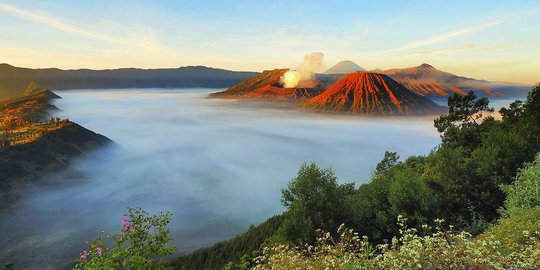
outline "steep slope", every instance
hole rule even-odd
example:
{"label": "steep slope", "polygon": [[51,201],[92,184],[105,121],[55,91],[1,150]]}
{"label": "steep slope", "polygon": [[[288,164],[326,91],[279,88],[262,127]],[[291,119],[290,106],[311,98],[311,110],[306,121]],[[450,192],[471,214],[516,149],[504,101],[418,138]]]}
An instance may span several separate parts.
{"label": "steep slope", "polygon": [[0,101],[0,210],[9,206],[21,195],[18,188],[36,178],[68,167],[72,158],[79,156],[113,142],[111,140],[66,119],[51,118],[50,110],[58,110],[50,102],[53,98],[61,98],[49,90],[39,88],[35,83],[26,88],[26,95],[6,100]]}
{"label": "steep slope", "polygon": [[420,95],[432,97],[445,97],[455,93],[463,95],[472,90],[481,96],[485,95],[490,96],[498,96],[502,95],[491,88],[492,84],[486,81],[478,80],[459,76],[438,70],[432,66],[424,63],[422,65],[415,67],[399,69],[391,69],[382,72],[403,85],[408,89]]}
{"label": "steep slope", "polygon": [[275,102],[291,102],[313,97],[321,93],[326,85],[326,81],[330,80],[331,76],[327,76],[322,80],[303,82],[297,88],[284,88],[280,82],[280,79],[289,69],[275,69],[273,70],[267,70],[251,78],[245,80],[235,85],[224,91],[220,92],[212,93],[211,97],[253,100],[257,100]]}
{"label": "steep slope", "polygon": [[242,96],[242,98],[268,101],[281,102],[288,102],[301,100],[314,97],[322,92],[317,88],[283,88],[278,86],[272,85],[267,85],[265,86],[254,90]]}
{"label": "steep slope", "polygon": [[355,63],[349,60],[347,60],[339,62],[326,71],[325,74],[345,74],[360,71],[365,71],[365,69],[364,69]]}
{"label": "steep slope", "polygon": [[268,85],[274,85],[280,83],[280,77],[284,75],[289,69],[275,69],[273,70],[266,70],[259,74],[245,80],[231,87],[224,91],[213,93],[211,95],[212,97],[233,98],[237,98],[247,94],[257,89],[265,87]]}
{"label": "steep slope", "polygon": [[54,68],[40,69],[33,69],[16,67],[6,64],[0,64],[0,99],[17,96],[20,92],[29,82],[34,81],[45,88],[61,90],[62,89],[83,89],[94,88],[98,89],[109,88],[158,88],[199,87],[228,87],[257,74],[256,72],[240,72],[213,68],[202,66],[190,66],[175,68],[149,69],[125,68],[120,69],[100,70],[81,69],[73,70],[63,70]]}
{"label": "steep slope", "polygon": [[413,114],[434,114],[441,113],[444,109],[429,100],[410,91],[386,75],[367,72],[356,72],[345,76],[325,91],[319,95],[306,101],[303,105],[304,108],[331,112],[343,112],[359,114],[378,115]]}

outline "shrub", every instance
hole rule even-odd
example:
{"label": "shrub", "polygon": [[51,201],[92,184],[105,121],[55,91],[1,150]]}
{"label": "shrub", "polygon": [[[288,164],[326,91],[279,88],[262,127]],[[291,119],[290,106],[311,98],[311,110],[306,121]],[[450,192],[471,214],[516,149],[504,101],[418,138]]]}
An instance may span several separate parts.
{"label": "shrub", "polygon": [[522,211],[514,215],[510,218],[504,219],[481,235],[478,237],[481,239],[492,237],[501,243],[501,252],[505,255],[518,251],[520,247],[527,243],[529,240],[528,234],[534,234],[540,231],[540,206],[532,209]]}
{"label": "shrub", "polygon": [[503,186],[503,191],[507,194],[507,198],[504,204],[504,207],[501,211],[504,216],[512,216],[521,211],[539,206],[540,206],[540,154],[538,154],[533,162],[527,165],[519,171],[514,182],[510,185]]}
{"label": "shrub", "polygon": [[[171,239],[169,235],[169,231],[165,226],[170,222],[172,214],[168,213],[156,215],[150,215],[140,208],[128,208],[128,214],[122,218],[122,229],[115,234],[109,235],[105,237],[100,237],[88,243],[89,248],[81,253],[78,263],[74,269],[95,269],[99,270],[106,269],[169,269],[162,264],[161,260],[163,256],[170,255],[175,249],[175,247],[166,246]],[[106,239],[113,243],[111,249],[105,245]]]}
{"label": "shrub", "polygon": [[400,216],[398,222],[400,228],[400,236],[374,247],[370,245],[366,237],[360,237],[351,230],[346,229],[343,225],[338,229],[339,241],[335,241],[328,232],[320,234],[316,245],[300,248],[285,244],[276,245],[263,250],[263,255],[257,259],[257,264],[254,269],[262,270],[271,269],[540,269],[540,232],[522,232],[526,240],[514,251],[509,254],[501,254],[500,249],[500,242],[492,237],[486,237],[482,239],[476,239],[466,232],[454,233],[451,226],[447,228],[442,227],[443,220],[436,220],[436,225],[434,229],[424,224],[419,230],[406,227],[406,220]]}

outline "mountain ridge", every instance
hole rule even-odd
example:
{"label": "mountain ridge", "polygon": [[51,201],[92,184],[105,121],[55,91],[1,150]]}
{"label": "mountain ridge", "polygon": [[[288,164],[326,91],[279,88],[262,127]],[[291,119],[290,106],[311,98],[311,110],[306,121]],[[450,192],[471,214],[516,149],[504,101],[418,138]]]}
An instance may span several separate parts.
{"label": "mountain ridge", "polygon": [[25,87],[29,82],[34,81],[45,88],[58,90],[67,89],[85,89],[92,88],[96,89],[117,88],[163,88],[202,87],[215,88],[228,87],[260,73],[255,72],[233,71],[203,66],[187,66],[175,68],[146,69],[136,68],[125,68],[100,70],[84,69],[74,69],[66,70],[55,68],[44,68],[36,69],[17,67],[5,63],[0,65],[0,99],[17,96],[19,91]]}

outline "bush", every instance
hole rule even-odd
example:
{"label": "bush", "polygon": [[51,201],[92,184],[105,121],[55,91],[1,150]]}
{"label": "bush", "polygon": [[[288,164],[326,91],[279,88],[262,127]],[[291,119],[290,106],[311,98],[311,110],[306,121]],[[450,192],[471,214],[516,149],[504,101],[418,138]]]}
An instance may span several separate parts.
{"label": "bush", "polygon": [[[169,231],[165,226],[170,222],[172,214],[168,213],[164,214],[162,213],[158,216],[149,214],[140,208],[128,208],[127,218],[125,215],[122,220],[122,228],[118,233],[106,236],[106,238],[100,237],[88,243],[89,249],[82,252],[78,263],[74,269],[84,269],[88,270],[93,269],[99,270],[106,269],[170,269],[161,263],[161,257],[172,254],[176,247],[165,246],[171,239],[169,235]],[[111,249],[105,246],[105,239],[109,239],[113,244]]]}
{"label": "bush", "polygon": [[300,248],[283,244],[264,249],[263,255],[257,259],[258,263],[254,269],[262,270],[271,269],[415,269],[540,269],[540,232],[523,232],[525,240],[516,250],[508,254],[500,253],[500,242],[492,237],[486,237],[482,239],[476,239],[466,232],[456,233],[452,231],[452,227],[445,228],[442,226],[443,220],[436,220],[435,230],[424,224],[420,230],[407,228],[405,219],[400,216],[397,221],[400,228],[400,236],[374,247],[370,245],[366,237],[360,237],[355,233],[342,225],[338,230],[339,241],[334,240],[329,233],[320,233],[316,245]]}
{"label": "bush", "polygon": [[514,215],[510,218],[504,219],[481,235],[480,234],[479,239],[483,239],[491,237],[501,243],[501,247],[500,251],[505,255],[518,251],[520,247],[526,244],[529,239],[529,235],[540,232],[540,206],[532,209],[522,211]]}
{"label": "bush", "polygon": [[519,171],[514,182],[510,185],[503,186],[503,190],[507,196],[504,207],[501,211],[504,216],[512,216],[524,210],[540,206],[540,154],[538,154],[533,162],[527,165]]}

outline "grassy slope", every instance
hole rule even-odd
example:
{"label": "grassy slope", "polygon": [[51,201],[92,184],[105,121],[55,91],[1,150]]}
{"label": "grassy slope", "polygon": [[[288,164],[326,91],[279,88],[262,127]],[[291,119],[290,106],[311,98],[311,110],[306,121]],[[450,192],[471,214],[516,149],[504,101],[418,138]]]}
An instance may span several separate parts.
{"label": "grassy slope", "polygon": [[517,247],[524,244],[525,239],[524,232],[525,231],[532,233],[536,231],[540,233],[540,207],[536,207],[536,208],[525,210],[509,218],[503,219],[496,225],[491,228],[483,234],[479,236],[479,239],[490,237],[492,237],[501,242],[502,247],[502,251],[504,254],[508,254],[513,251],[516,251]]}

